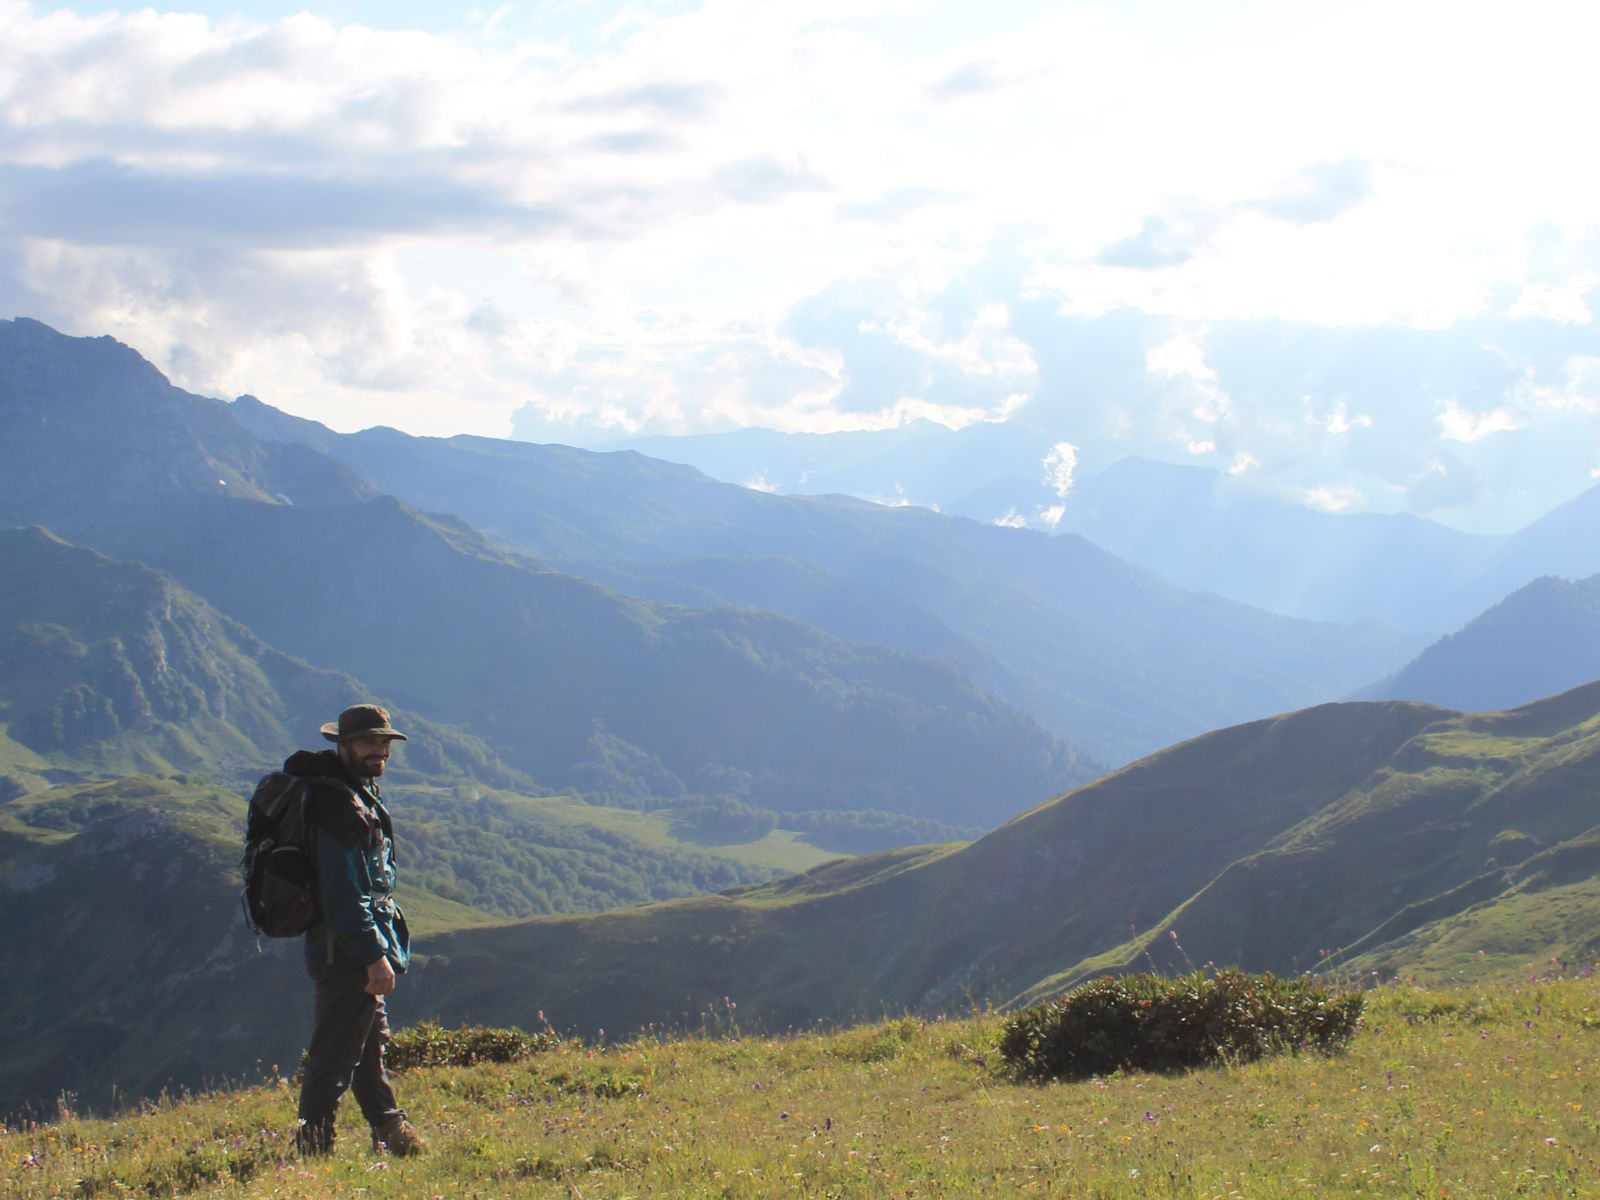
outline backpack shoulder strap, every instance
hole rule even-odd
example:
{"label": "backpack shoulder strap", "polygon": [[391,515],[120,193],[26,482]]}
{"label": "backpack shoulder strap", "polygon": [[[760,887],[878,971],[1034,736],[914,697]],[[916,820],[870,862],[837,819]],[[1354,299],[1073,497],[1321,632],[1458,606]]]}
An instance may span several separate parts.
{"label": "backpack shoulder strap", "polygon": [[281,771],[267,773],[260,779],[249,800],[247,813],[246,840],[250,843],[277,826],[285,819],[295,802],[297,778]]}
{"label": "backpack shoulder strap", "polygon": [[372,828],[379,821],[373,809],[357,791],[342,781],[328,777],[315,777],[306,779],[305,820],[327,833],[348,850],[370,839]]}

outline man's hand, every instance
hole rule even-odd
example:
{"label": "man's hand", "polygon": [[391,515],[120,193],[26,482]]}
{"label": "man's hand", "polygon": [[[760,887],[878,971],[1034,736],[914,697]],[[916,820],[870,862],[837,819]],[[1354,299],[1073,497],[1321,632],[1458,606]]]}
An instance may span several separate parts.
{"label": "man's hand", "polygon": [[367,979],[364,989],[367,993],[377,996],[388,995],[395,990],[397,981],[395,973],[388,959],[384,957],[367,966]]}

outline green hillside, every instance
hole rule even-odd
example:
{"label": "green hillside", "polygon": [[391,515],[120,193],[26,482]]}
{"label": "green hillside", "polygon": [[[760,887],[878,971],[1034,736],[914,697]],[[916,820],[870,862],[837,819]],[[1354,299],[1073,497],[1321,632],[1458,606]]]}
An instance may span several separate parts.
{"label": "green hillside", "polygon": [[[1060,742],[944,664],[828,636],[804,624],[768,613],[733,608],[691,609],[628,598],[493,545],[457,519],[418,513],[389,497],[324,510],[196,497],[171,503],[162,522],[139,521],[103,537],[118,555],[158,566],[272,643],[300,657],[350,673],[405,707],[475,732],[507,762],[547,788],[578,791],[606,801],[653,807],[687,795],[730,795],[775,811],[870,808],[986,827],[1089,773]],[[284,562],[304,562],[318,602],[284,585]]]}
{"label": "green hillside", "polygon": [[[310,1023],[299,941],[256,940],[245,930],[239,914],[237,871],[246,802],[239,790],[194,775],[57,786],[0,802],[0,926],[14,933],[0,944],[0,1022],[11,1033],[10,1049],[0,1062],[0,1115],[50,1100],[64,1087],[98,1108],[110,1103],[112,1084],[125,1099],[245,1075],[260,1061],[294,1062]],[[452,929],[523,915],[635,904],[772,878],[779,869],[751,847],[700,848],[671,839],[666,819],[592,807],[567,800],[477,790],[477,785],[409,785],[402,769],[387,790],[406,866],[399,895],[419,943]],[[794,843],[770,853],[796,866],[815,864],[826,852]]]}
{"label": "green hillside", "polygon": [[[909,1010],[940,1011],[971,998],[1007,1001],[1042,994],[1099,971],[1215,961],[1287,973],[1358,955],[1368,970],[1494,970],[1532,952],[1578,961],[1594,949],[1587,929],[1555,919],[1588,877],[1600,772],[1600,684],[1514,712],[1471,717],[1404,702],[1329,705],[1196,738],[1032,810],[969,846],[911,850],[834,865],[757,889],[623,912],[466,930],[430,939],[413,983],[420,1012],[453,1021],[512,1022],[529,1000],[576,1028],[627,1029],[697,1009],[711,996],[734,995],[746,1020],[774,1030]],[[1451,920],[1494,922],[1503,933],[1484,956],[1428,955],[1418,929]]]}
{"label": "green hillside", "polygon": [[[158,571],[67,544],[44,529],[0,529],[0,779],[17,773],[93,779],[132,773],[201,770],[217,777],[253,778],[297,743],[314,738],[321,723],[369,691],[350,677],[314,667],[281,653]],[[446,777],[473,776],[490,785],[529,786],[526,777],[501,765],[477,738],[433,723],[402,707],[398,716],[412,733],[406,762],[412,770]]]}

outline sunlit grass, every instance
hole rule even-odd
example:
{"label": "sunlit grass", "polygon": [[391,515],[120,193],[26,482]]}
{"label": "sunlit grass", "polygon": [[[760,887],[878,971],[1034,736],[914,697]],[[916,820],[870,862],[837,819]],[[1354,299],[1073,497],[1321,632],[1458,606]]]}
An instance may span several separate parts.
{"label": "sunlit grass", "polygon": [[75,1120],[0,1134],[0,1196],[91,1195],[747,1197],[922,1197],[959,1194],[1094,1197],[1267,1197],[1349,1195],[1430,1197],[1583,1196],[1600,1194],[1600,1009],[1594,982],[1579,979],[1460,989],[1385,988],[1371,995],[1365,1027],[1342,1056],[1307,1054],[1166,1075],[1121,1074],[1074,1084],[1025,1085],[1007,1077],[994,1050],[1004,1018],[990,1013],[934,1023],[909,1018],[833,1033],[774,1039],[738,1037],[732,1005],[709,1014],[715,1037],[637,1039],[602,1049],[570,1043],[518,1063],[410,1071],[399,1078],[399,1091],[433,1149],[423,1160],[388,1160],[371,1154],[352,1103],[344,1114],[344,1139],[329,1160],[303,1163],[287,1151],[294,1090],[286,1084],[163,1104],[115,1121]]}

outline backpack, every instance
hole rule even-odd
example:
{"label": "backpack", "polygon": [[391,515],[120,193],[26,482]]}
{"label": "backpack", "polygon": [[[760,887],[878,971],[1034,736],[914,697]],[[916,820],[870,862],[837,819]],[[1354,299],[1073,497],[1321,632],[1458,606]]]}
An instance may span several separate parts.
{"label": "backpack", "polygon": [[292,937],[302,934],[320,920],[315,863],[311,850],[308,811],[314,780],[273,771],[260,780],[249,802],[244,855],[240,864],[243,881],[241,901],[246,923],[253,932],[271,937]]}

